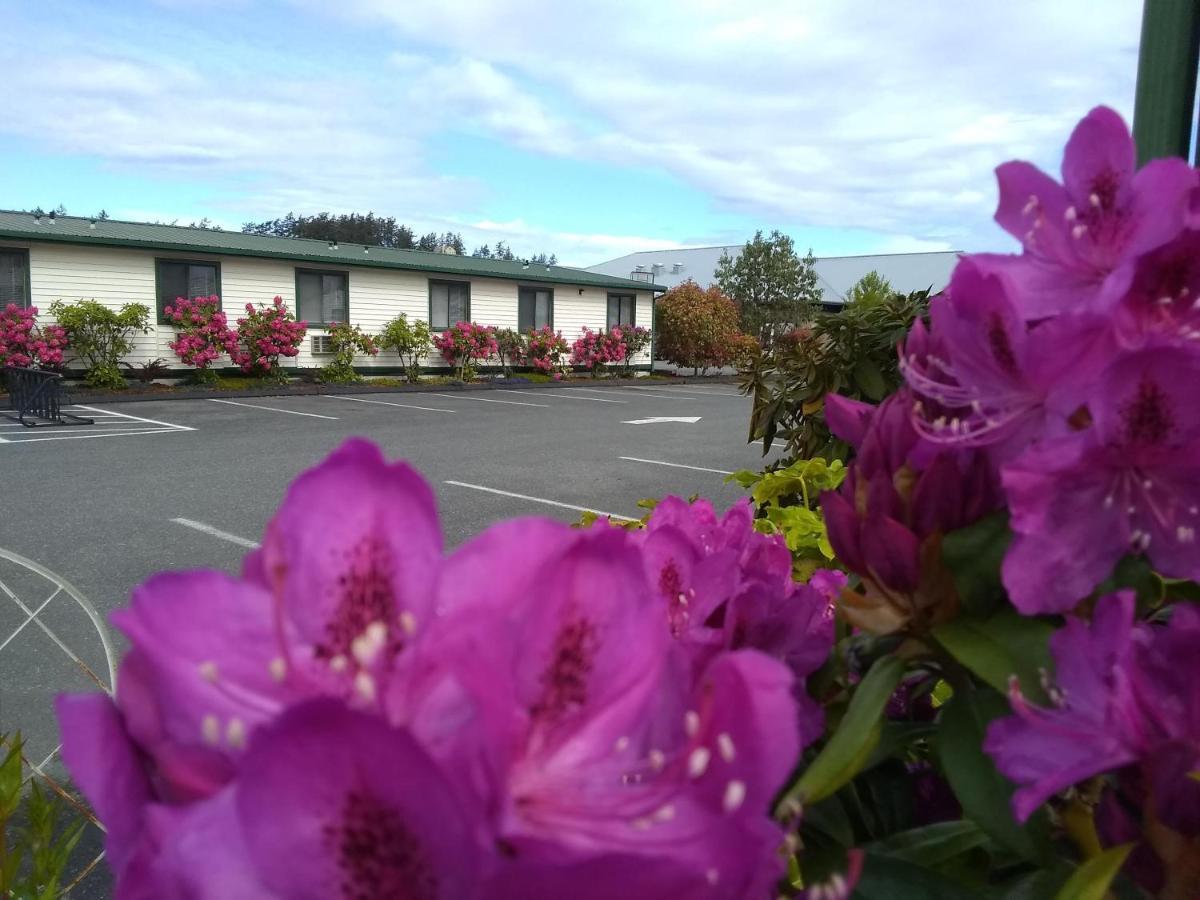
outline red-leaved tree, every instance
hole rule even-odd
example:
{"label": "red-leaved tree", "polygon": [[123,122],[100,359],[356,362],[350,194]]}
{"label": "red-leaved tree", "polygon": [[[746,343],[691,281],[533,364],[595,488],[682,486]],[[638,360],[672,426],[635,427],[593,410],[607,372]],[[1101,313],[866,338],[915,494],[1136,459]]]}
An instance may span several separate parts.
{"label": "red-leaved tree", "polygon": [[690,279],[663,294],[656,304],[657,352],[659,356],[679,366],[702,369],[732,364],[740,354],[745,339],[739,329],[739,316],[736,304],[717,287],[702,288]]}

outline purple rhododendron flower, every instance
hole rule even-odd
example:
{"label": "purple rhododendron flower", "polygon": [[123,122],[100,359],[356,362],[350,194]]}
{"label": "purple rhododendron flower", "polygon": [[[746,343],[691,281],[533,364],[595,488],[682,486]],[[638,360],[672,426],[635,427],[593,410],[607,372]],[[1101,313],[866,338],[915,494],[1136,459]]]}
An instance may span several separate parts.
{"label": "purple rhododendron flower", "polygon": [[1200,638],[1200,610],[1186,604],[1176,605],[1166,627],[1136,622],[1134,594],[1125,590],[1100,601],[1091,624],[1072,617],[1050,640],[1056,667],[1055,683],[1047,688],[1054,705],[1048,709],[1029,705],[1014,684],[1012,699],[1015,715],[991,723],[984,746],[1002,773],[1021,786],[1013,798],[1013,813],[1022,821],[1052,795],[1096,775],[1135,765],[1142,770],[1152,814],[1169,828],[1191,835],[1200,834],[1200,785],[1190,775],[1200,769],[1200,709],[1196,687],[1200,674],[1200,659],[1195,649]]}
{"label": "purple rhododendron flower", "polygon": [[1200,358],[1185,350],[1168,348],[1128,354],[1112,365],[1091,391],[1086,402],[1093,424],[1084,430],[1034,445],[1002,470],[1016,537],[1003,563],[1002,578],[1014,604],[1025,614],[1067,611],[1104,579],[1121,557],[1130,552],[1144,554],[1165,576],[1192,579],[1200,577],[1200,557],[1194,542],[1200,520],[1200,406],[1193,395],[1200,372]]}
{"label": "purple rhododendron flower", "polygon": [[1129,130],[1119,115],[1106,107],[1096,107],[1079,123],[1066,145],[1062,166],[1062,185],[1027,162],[1007,162],[997,169],[1000,197],[995,221],[1024,244],[1025,253],[1016,257],[980,255],[991,266],[1003,268],[1018,288],[1015,298],[1022,316],[1030,321],[1090,305],[1097,297],[1107,276],[1124,263],[1173,239],[1182,229],[1197,176],[1183,159],[1156,159],[1135,172],[1136,151]]}
{"label": "purple rhododendron flower", "polygon": [[[782,873],[783,833],[768,808],[819,725],[801,728],[797,678],[821,665],[831,644],[830,594],[840,586],[833,573],[809,586],[793,586],[787,549],[752,530],[749,510],[740,506],[719,521],[711,509],[670,500],[653,534],[635,535],[616,529],[577,530],[545,519],[503,522],[444,559],[432,491],[409,466],[387,463],[371,444],[352,440],[295,482],[240,577],[205,571],[157,575],[136,590],[132,606],[114,617],[131,641],[115,702],[101,695],[59,698],[65,761],[108,829],[107,848],[119,898],[252,898],[380,895],[498,900],[560,896],[645,898],[765,896]],[[679,591],[717,618],[674,632],[661,572],[677,563]],[[694,628],[712,633],[701,654],[682,637]]]}
{"label": "purple rhododendron flower", "polygon": [[863,410],[843,403],[832,423],[836,429],[845,423],[849,430],[837,435],[855,445],[851,438],[857,438],[857,455],[840,489],[823,493],[821,501],[830,541],[840,561],[862,577],[866,594],[843,592],[843,612],[854,625],[876,633],[887,633],[906,627],[913,619],[928,625],[952,613],[958,602],[950,580],[937,562],[937,543],[945,532],[968,525],[994,509],[997,503],[994,479],[986,457],[974,450],[940,446],[922,437],[912,423],[913,395],[903,388],[874,409],[863,428]]}

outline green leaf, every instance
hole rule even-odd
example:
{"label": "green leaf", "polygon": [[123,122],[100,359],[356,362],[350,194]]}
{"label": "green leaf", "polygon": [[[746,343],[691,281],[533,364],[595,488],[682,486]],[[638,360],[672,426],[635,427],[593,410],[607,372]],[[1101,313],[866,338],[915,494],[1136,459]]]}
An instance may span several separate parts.
{"label": "green leaf", "polygon": [[857,900],[962,900],[975,895],[961,884],[951,880],[931,870],[907,861],[869,852],[859,881],[852,896]]}
{"label": "green leaf", "polygon": [[961,529],[945,534],[942,544],[943,560],[953,575],[957,589],[965,609],[976,614],[987,615],[1004,601],[1006,595],[1000,577],[1000,567],[1012,537],[1006,512],[999,512]]}
{"label": "green leaf", "polygon": [[1004,609],[985,620],[962,617],[932,628],[933,637],[959,662],[1000,693],[1007,693],[1010,676],[1017,675],[1023,693],[1038,704],[1048,702],[1041,684],[1041,671],[1050,668],[1049,640],[1055,629],[1047,620],[1023,616],[1010,609]]}
{"label": "green leaf", "polygon": [[1055,900],[1103,900],[1117,874],[1134,845],[1130,843],[1112,847],[1079,866],[1055,896]]}
{"label": "green leaf", "polygon": [[990,757],[983,752],[982,745],[988,723],[1011,712],[1003,697],[987,689],[959,692],[942,708],[937,739],[937,753],[943,771],[963,809],[964,816],[972,820],[995,841],[1027,859],[1041,861],[1049,851],[1049,825],[1044,813],[1040,810],[1023,825],[1016,821],[1011,810],[1011,798],[1015,788],[996,768]]}
{"label": "green leaf", "polygon": [[863,357],[856,365],[853,371],[853,380],[861,392],[869,399],[876,402],[881,401],[889,389],[878,365],[869,357]]}
{"label": "green leaf", "polygon": [[988,837],[974,821],[960,820],[935,823],[895,834],[866,848],[871,852],[929,867],[960,855],[987,843]]}
{"label": "green leaf", "polygon": [[880,738],[882,714],[888,700],[900,680],[904,667],[902,660],[890,656],[876,661],[858,686],[836,731],[799,779],[787,793],[785,800],[798,801],[805,805],[815,803],[833,793],[849,781],[865,766]]}

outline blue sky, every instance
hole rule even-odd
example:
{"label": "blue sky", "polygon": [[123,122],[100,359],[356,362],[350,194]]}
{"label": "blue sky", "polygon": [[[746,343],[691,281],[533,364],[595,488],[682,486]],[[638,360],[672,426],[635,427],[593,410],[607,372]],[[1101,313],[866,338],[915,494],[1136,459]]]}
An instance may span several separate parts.
{"label": "blue sky", "polygon": [[226,227],[292,212],[375,210],[425,230],[461,230],[469,246],[505,239],[520,253],[557,252],[565,263],[588,265],[635,250],[742,242],[756,229],[780,228],[820,255],[931,249],[1004,249],[1007,244],[992,223],[994,164],[1016,155],[1053,169],[1072,123],[1098,102],[1131,113],[1140,11],[1136,2],[943,0],[917,5],[848,0],[760,0],[752,5],[713,0],[591,0],[586,6],[552,0],[442,0],[424,5],[383,0],[123,0],[107,3],[0,0],[0,70],[5,73],[6,112],[0,116],[0,208],[66,205],[70,213],[185,222],[206,217]]}

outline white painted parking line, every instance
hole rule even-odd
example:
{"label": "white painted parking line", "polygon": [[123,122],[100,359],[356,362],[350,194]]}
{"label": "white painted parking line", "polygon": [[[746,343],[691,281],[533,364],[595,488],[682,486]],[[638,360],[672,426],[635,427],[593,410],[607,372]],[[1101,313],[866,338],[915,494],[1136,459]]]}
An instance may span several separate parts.
{"label": "white painted parking line", "polygon": [[204,523],[186,518],[172,518],[172,522],[195,530],[216,538],[229,542],[248,549],[256,549],[260,546],[258,542],[230,533]]}
{"label": "white painted parking line", "polygon": [[339,395],[319,395],[327,399],[345,400],[365,403],[369,403],[436,412],[451,413],[457,412],[451,409],[426,407],[413,404],[394,402]]}
{"label": "white painted parking line", "polygon": [[[191,431],[195,430],[194,428],[142,417],[127,414],[112,410],[104,410],[80,404],[73,407],[76,409],[85,410],[95,414],[106,415],[111,415],[130,420],[157,425],[172,429],[186,431]],[[68,408],[68,412],[72,408]]]}
{"label": "white painted parking line", "polygon": [[718,391],[680,387],[661,387],[657,388],[631,385],[627,389],[642,391],[642,392],[656,390],[688,395],[711,397],[730,397],[735,398],[743,396],[736,392]]}
{"label": "white painted parking line", "polygon": [[[628,388],[598,389],[593,389],[570,387],[563,390],[586,392],[591,393],[613,394],[619,392],[626,392]],[[664,399],[687,400],[694,400],[695,398],[689,397],[673,396],[662,394],[639,393],[632,396]]]}
{"label": "white painted parking line", "polygon": [[538,396],[556,399],[567,399],[581,401],[598,402],[622,404],[628,403],[628,401],[592,397],[570,396],[566,395],[563,391],[551,389],[537,390],[518,390],[494,389],[498,392],[517,394]]}
{"label": "white painted parking line", "polygon": [[733,472],[726,470],[675,463],[665,461],[631,457],[625,456],[620,456],[619,459],[624,460],[656,465],[677,468],[727,475],[735,474]]}
{"label": "white painted parking line", "polygon": [[624,521],[637,521],[633,518],[588,507],[565,503],[549,499],[536,497],[475,484],[449,480],[445,484],[527,501],[582,512],[589,512],[594,514]]}
{"label": "white painted parking line", "polygon": [[165,428],[156,428],[134,431],[123,431],[105,430],[99,433],[71,434],[60,434],[52,436],[12,436],[6,439],[0,439],[0,443],[13,444],[65,440],[81,440],[95,438],[106,438],[122,436],[139,436],[159,434],[180,433],[184,431],[190,431],[195,429]]}
{"label": "white painted parking line", "polygon": [[277,408],[228,400],[209,398],[209,402],[214,402],[281,413],[331,420],[337,420],[338,417]]}
{"label": "white painted parking line", "polygon": [[460,399],[469,400],[477,402],[483,402],[544,408],[550,408],[545,404],[538,404],[521,401],[514,401],[475,397],[458,394],[446,394],[438,393],[433,395],[453,399]]}

